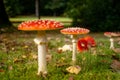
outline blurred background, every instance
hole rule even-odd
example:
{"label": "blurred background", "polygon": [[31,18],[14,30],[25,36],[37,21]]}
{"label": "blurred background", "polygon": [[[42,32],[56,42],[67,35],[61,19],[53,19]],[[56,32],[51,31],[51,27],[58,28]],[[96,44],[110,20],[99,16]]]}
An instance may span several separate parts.
{"label": "blurred background", "polygon": [[[2,11],[2,5],[3,7],[4,5],[5,13],[6,11],[8,17],[10,20],[10,22],[17,22],[16,19],[17,18],[23,17],[24,18],[33,17],[40,19],[41,19],[44,17],[52,17],[56,18],[58,17],[62,17],[63,21],[61,19],[60,21],[64,23],[65,22],[67,22],[71,24],[67,26],[81,26],[89,29],[94,32],[112,31],[120,31],[120,0],[23,0],[25,1],[17,0],[1,0],[0,5],[0,19],[1,17],[0,23],[1,25],[5,23],[2,22],[5,17]],[[65,18],[71,18],[67,21],[65,21]],[[8,23],[5,19],[4,22]],[[19,23],[19,19],[17,19],[18,21]],[[1,4],[3,3],[3,5]]]}

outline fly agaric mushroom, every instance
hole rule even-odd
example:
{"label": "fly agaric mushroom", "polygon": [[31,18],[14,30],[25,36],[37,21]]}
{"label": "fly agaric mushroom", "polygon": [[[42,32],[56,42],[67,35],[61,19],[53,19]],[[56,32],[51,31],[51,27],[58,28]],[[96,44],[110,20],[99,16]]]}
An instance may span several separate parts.
{"label": "fly agaric mushroom", "polygon": [[91,47],[95,47],[96,45],[96,43],[93,37],[89,36],[87,36],[83,38],[89,43],[87,44]]}
{"label": "fly agaric mushroom", "polygon": [[47,49],[46,48],[47,40],[45,31],[48,30],[53,30],[63,28],[63,24],[62,24],[59,22],[54,21],[50,20],[32,20],[34,21],[29,21],[23,22],[18,26],[18,30],[31,31],[38,31],[38,35],[37,36],[34,40],[34,41],[38,46],[38,74],[37,72],[38,75],[43,74],[47,74],[46,59]]}
{"label": "fly agaric mushroom", "polygon": [[61,33],[66,34],[72,35],[72,39],[73,49],[72,57],[73,65],[76,61],[76,53],[77,49],[76,51],[77,47],[76,49],[77,43],[76,45],[77,41],[77,35],[80,34],[85,34],[89,33],[89,30],[84,28],[76,27],[72,27],[70,28],[66,28],[61,30]]}
{"label": "fly agaric mushroom", "polygon": [[105,32],[104,35],[110,38],[110,49],[114,49],[114,38],[116,37],[120,37],[120,33],[114,32]]}
{"label": "fly agaric mushroom", "polygon": [[83,51],[88,50],[88,42],[83,38],[79,38],[78,43],[77,41],[77,45],[78,51],[82,52]]}
{"label": "fly agaric mushroom", "polygon": [[94,38],[90,36],[86,36],[82,38],[79,38],[77,44],[78,51],[82,52],[83,51],[87,50],[92,47],[95,47],[96,45]]}
{"label": "fly agaric mushroom", "polygon": [[89,36],[84,36],[86,37],[80,38],[78,39],[77,46],[79,52],[80,50],[80,52],[88,50],[88,49],[96,46],[96,43],[93,37]]}

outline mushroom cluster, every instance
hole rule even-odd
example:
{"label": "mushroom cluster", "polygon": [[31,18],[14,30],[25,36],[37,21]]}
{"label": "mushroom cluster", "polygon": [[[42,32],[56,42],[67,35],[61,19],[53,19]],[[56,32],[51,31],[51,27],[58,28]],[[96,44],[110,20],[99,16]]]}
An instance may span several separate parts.
{"label": "mushroom cluster", "polygon": [[46,59],[47,49],[46,48],[47,44],[47,40],[45,31],[48,30],[52,30],[59,29],[64,27],[62,23],[51,20],[35,20],[31,21],[27,21],[23,22],[18,26],[18,30],[31,31],[38,31],[38,35],[37,36],[34,40],[35,44],[36,43],[38,47],[38,74],[37,72],[38,75],[43,74],[47,74]]}

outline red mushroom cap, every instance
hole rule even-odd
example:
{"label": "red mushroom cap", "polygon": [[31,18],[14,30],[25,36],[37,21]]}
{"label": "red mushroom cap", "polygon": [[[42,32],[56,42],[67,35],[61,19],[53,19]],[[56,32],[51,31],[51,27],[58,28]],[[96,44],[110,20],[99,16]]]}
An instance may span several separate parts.
{"label": "red mushroom cap", "polygon": [[77,45],[78,51],[82,52],[83,51],[88,50],[88,42],[83,38],[79,38],[78,43],[77,41]]}
{"label": "red mushroom cap", "polygon": [[112,37],[111,33],[113,32],[105,32],[104,35],[108,37]]}
{"label": "red mushroom cap", "polygon": [[27,31],[34,30],[51,30],[63,28],[63,24],[62,23],[50,20],[34,20],[32,21],[27,21],[23,22],[18,26],[18,30],[29,30]]}
{"label": "red mushroom cap", "polygon": [[70,28],[66,28],[61,30],[61,33],[66,34],[74,34],[72,35],[81,34],[85,34],[89,33],[89,30],[84,28],[74,27]]}
{"label": "red mushroom cap", "polygon": [[89,45],[93,47],[96,46],[96,43],[93,37],[89,36],[87,36],[83,38],[88,42]]}
{"label": "red mushroom cap", "polygon": [[119,37],[120,36],[120,32],[105,32],[104,35],[108,37]]}

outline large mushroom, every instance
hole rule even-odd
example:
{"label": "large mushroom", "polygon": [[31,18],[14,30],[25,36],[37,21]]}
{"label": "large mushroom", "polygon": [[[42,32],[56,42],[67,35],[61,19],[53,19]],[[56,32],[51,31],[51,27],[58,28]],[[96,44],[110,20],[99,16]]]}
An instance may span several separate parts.
{"label": "large mushroom", "polygon": [[47,49],[46,48],[47,40],[45,31],[48,30],[53,30],[63,28],[63,24],[62,24],[59,22],[54,21],[50,20],[34,20],[32,21],[27,21],[23,22],[18,26],[18,30],[31,31],[38,31],[38,35],[37,36],[34,40],[35,44],[36,43],[38,47],[38,74],[37,72],[38,75],[43,74],[47,74],[46,59]]}
{"label": "large mushroom", "polygon": [[104,32],[104,35],[110,38],[110,49],[114,49],[114,40],[115,42],[114,38],[116,38],[120,37],[120,33],[118,32]]}
{"label": "large mushroom", "polygon": [[62,35],[63,34],[67,34],[72,35],[72,41],[73,47],[72,60],[74,65],[76,61],[76,55],[77,47],[76,49],[77,45],[76,42],[77,44],[77,35],[81,34],[85,34],[89,33],[89,30],[85,28],[76,27],[72,27],[70,28],[66,28],[61,30]]}

